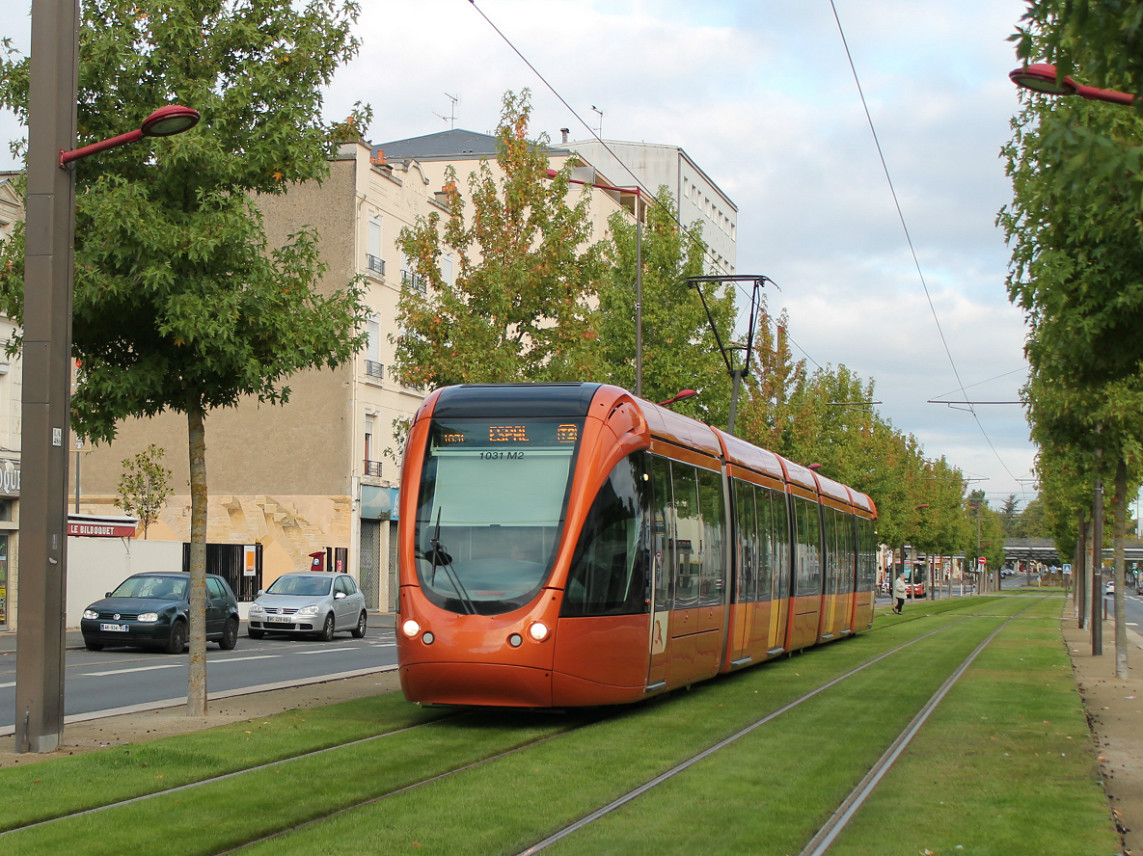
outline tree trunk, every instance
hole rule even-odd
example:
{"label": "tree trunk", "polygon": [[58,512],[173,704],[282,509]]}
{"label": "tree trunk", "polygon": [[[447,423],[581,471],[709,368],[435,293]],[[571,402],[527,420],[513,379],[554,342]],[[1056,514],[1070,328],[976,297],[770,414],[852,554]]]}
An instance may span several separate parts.
{"label": "tree trunk", "polygon": [[191,498],[189,637],[190,654],[189,658],[187,716],[207,716],[206,632],[205,623],[206,585],[206,555],[207,489],[205,459],[205,414],[199,405],[195,404],[187,407]]}
{"label": "tree trunk", "polygon": [[1125,680],[1128,676],[1128,654],[1126,628],[1125,597],[1125,540],[1127,513],[1126,478],[1126,463],[1121,456],[1117,465],[1115,479],[1114,565],[1113,572],[1113,579],[1115,587],[1113,601],[1115,624],[1115,657],[1117,678]]}
{"label": "tree trunk", "polygon": [[1073,581],[1073,595],[1078,615],[1078,629],[1086,629],[1087,625],[1086,594],[1089,590],[1087,583],[1087,538],[1088,524],[1085,513],[1080,512],[1078,526],[1078,537],[1072,577]]}

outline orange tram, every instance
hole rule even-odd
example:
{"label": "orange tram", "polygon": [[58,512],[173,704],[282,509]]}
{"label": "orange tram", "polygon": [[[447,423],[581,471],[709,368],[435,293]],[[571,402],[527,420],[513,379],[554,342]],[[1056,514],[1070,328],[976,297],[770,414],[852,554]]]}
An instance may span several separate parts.
{"label": "orange tram", "polygon": [[427,703],[545,708],[630,703],[871,627],[876,573],[875,505],[869,497],[738,438],[607,385],[580,384],[459,385],[435,391],[423,402],[411,426],[404,455],[398,529],[399,601],[397,640],[400,682],[408,700]]}

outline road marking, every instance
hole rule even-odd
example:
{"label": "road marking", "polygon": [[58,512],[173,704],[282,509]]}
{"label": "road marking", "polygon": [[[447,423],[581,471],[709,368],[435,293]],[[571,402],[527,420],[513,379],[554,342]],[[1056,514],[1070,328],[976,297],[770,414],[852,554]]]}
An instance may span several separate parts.
{"label": "road marking", "polygon": [[170,664],[156,665],[114,670],[84,673],[80,676],[96,676],[100,677],[131,673],[174,668],[180,668],[186,663],[172,663]]}
{"label": "road marking", "polygon": [[0,689],[4,689],[16,686],[16,682],[7,682],[3,683],[0,683]]}
{"label": "road marking", "polygon": [[278,654],[271,654],[269,655],[256,655],[232,657],[223,657],[209,659],[208,662],[211,666],[217,663],[236,663],[267,659],[276,659],[282,656]]}

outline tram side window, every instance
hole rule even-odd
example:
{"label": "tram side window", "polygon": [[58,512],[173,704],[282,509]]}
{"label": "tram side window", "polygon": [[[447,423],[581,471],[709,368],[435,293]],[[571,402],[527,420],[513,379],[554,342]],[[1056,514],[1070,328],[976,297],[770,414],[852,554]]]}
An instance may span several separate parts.
{"label": "tram side window", "polygon": [[858,591],[869,591],[874,588],[877,574],[876,551],[876,536],[873,521],[859,517],[857,521],[859,554],[858,561]]}
{"label": "tram side window", "polygon": [[563,616],[575,616],[640,613],[647,610],[649,585],[647,570],[650,554],[646,511],[649,507],[649,483],[644,479],[643,455],[633,455],[617,464],[594,501],[585,521],[570,568],[562,611]]}
{"label": "tram side window", "polygon": [[741,555],[741,571],[736,598],[738,602],[754,602],[759,600],[758,581],[761,560],[760,537],[755,505],[755,490],[753,486],[742,481],[734,480],[735,504],[737,516],[737,529]]}
{"label": "tram side window", "polygon": [[826,549],[826,594],[837,594],[845,589],[843,578],[845,562],[845,556],[843,543],[844,533],[844,517],[837,509],[825,508],[826,537],[825,541]]}
{"label": "tram side window", "polygon": [[842,592],[849,593],[855,590],[857,554],[855,527],[856,518],[849,514],[844,514],[841,519],[840,534],[842,577]]}
{"label": "tram side window", "polygon": [[704,557],[703,530],[696,479],[695,468],[674,462],[671,467],[674,498],[675,526],[675,576],[674,609],[696,607],[699,601],[699,591]]}
{"label": "tram side window", "polygon": [[773,583],[772,594],[775,599],[784,600],[789,596],[791,557],[791,546],[789,508],[789,496],[783,492],[766,490],[765,493],[769,500],[771,544],[771,560],[770,571],[773,575]]}
{"label": "tram side window", "polygon": [[675,539],[672,511],[671,476],[670,464],[666,459],[648,455],[646,459],[652,487],[651,512],[651,531],[652,555],[654,563],[654,602],[656,610],[669,609],[672,601],[673,583],[673,572],[672,545]]}
{"label": "tram side window", "polygon": [[715,606],[723,603],[726,587],[726,574],[723,539],[726,521],[722,476],[718,473],[699,468],[697,475],[700,497],[700,512],[702,520],[703,540],[701,574],[699,589],[699,604],[705,606]]}
{"label": "tram side window", "polygon": [[796,496],[793,501],[796,527],[796,563],[795,596],[819,595],[822,591],[821,546],[821,529],[818,504]]}

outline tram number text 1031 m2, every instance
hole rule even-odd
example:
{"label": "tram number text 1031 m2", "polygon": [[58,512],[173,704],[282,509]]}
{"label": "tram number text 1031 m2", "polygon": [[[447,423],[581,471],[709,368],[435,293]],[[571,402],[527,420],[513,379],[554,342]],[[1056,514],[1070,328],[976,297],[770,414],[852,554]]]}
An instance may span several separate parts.
{"label": "tram number text 1031 m2", "polygon": [[490,450],[492,451],[481,451],[479,455],[480,460],[514,460],[524,458],[525,454],[523,451]]}

